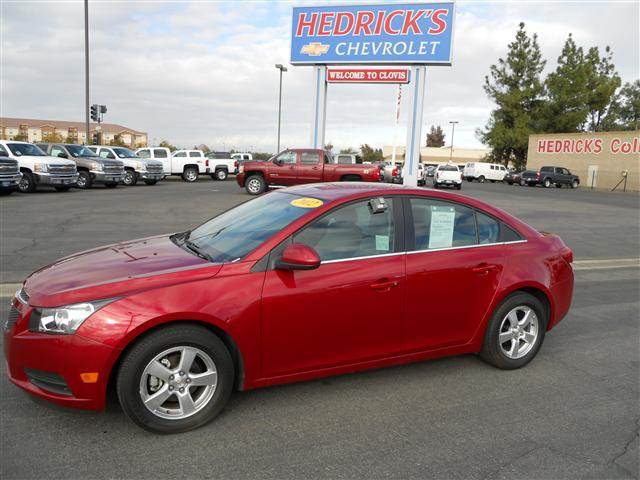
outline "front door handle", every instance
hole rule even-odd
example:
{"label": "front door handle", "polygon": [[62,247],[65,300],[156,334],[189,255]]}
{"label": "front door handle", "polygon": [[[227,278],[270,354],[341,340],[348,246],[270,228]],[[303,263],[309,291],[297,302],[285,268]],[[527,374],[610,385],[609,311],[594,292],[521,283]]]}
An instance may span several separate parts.
{"label": "front door handle", "polygon": [[399,282],[397,281],[382,280],[377,282],[370,285],[372,289],[382,292],[386,292],[399,285]]}
{"label": "front door handle", "polygon": [[489,274],[490,272],[495,271],[498,267],[498,266],[494,264],[482,263],[471,269],[477,275],[481,276],[485,276]]}

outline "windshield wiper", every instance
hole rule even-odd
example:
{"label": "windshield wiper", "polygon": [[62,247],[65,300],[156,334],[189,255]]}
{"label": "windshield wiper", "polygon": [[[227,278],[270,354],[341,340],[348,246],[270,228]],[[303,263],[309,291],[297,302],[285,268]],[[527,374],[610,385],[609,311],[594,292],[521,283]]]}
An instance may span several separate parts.
{"label": "windshield wiper", "polygon": [[202,258],[211,262],[215,261],[214,260],[211,256],[200,250],[198,246],[193,242],[187,239],[184,240],[184,245],[191,251],[201,258]]}

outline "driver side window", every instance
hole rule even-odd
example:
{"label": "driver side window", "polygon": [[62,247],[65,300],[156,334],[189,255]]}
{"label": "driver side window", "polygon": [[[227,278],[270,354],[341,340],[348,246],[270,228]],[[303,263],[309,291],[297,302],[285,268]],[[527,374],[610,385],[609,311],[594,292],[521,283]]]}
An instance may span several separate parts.
{"label": "driver side window", "polygon": [[53,146],[51,150],[50,156],[63,158],[67,156],[64,151],[60,147],[56,146]]}
{"label": "driver side window", "polygon": [[277,157],[276,157],[278,162],[282,164],[295,164],[296,162],[296,152],[292,151],[285,151]]}
{"label": "driver side window", "polygon": [[113,159],[115,158],[114,154],[110,152],[111,151],[105,149],[101,149],[99,155],[100,157],[105,158]]}
{"label": "driver side window", "polygon": [[394,237],[395,231],[393,219],[393,199],[384,199],[386,209],[380,210],[375,208],[370,200],[362,201],[338,208],[330,212],[306,227],[293,237],[293,242],[308,245],[316,250],[322,261],[354,258],[380,255],[394,252]]}

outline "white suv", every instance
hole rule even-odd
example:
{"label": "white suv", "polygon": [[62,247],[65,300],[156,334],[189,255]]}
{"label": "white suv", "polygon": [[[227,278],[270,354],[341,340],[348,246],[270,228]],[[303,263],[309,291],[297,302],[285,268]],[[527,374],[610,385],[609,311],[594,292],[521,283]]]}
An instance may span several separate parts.
{"label": "white suv", "polygon": [[466,164],[464,168],[463,175],[466,180],[469,181],[477,180],[478,182],[483,183],[487,180],[492,182],[499,181],[503,181],[504,178],[508,171],[503,165],[491,163],[479,162],[472,162]]}
{"label": "white suv", "polygon": [[438,188],[442,186],[448,186],[453,187],[459,190],[462,188],[462,174],[459,169],[458,165],[449,163],[450,164],[443,164],[438,165],[434,173],[433,182],[433,187]]}

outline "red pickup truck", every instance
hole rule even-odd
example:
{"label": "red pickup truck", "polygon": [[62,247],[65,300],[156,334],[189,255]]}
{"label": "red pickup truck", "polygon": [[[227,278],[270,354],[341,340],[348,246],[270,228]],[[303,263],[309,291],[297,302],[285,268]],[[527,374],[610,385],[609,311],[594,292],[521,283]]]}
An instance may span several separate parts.
{"label": "red pickup truck", "polygon": [[262,193],[271,186],[289,186],[308,183],[344,181],[355,181],[376,182],[380,181],[379,167],[375,165],[349,164],[336,164],[329,153],[320,149],[288,149],[269,160],[265,162],[245,162],[240,166],[236,179],[239,186],[244,187],[249,194],[256,195]]}

